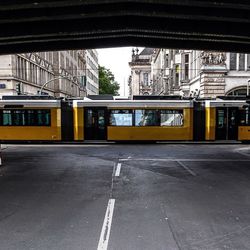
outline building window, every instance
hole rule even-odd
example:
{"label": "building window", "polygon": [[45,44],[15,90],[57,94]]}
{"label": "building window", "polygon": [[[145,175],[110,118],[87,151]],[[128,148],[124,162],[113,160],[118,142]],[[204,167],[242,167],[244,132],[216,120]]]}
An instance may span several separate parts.
{"label": "building window", "polygon": [[245,54],[240,53],[239,56],[239,71],[244,71],[245,69]]}
{"label": "building window", "polygon": [[175,85],[178,86],[179,86],[179,73],[180,69],[179,65],[176,65],[175,68]]}
{"label": "building window", "polygon": [[169,65],[169,55],[167,53],[165,59],[166,67],[170,66]]}
{"label": "building window", "polygon": [[16,65],[17,69],[17,77],[24,80],[27,80],[27,61],[24,59],[18,56],[17,59]]}
{"label": "building window", "polygon": [[132,126],[133,122],[133,114],[132,110],[111,110],[110,113],[110,125],[113,126]]}
{"label": "building window", "polygon": [[149,81],[148,77],[148,73],[143,73],[143,80],[144,86],[148,86]]}
{"label": "building window", "polygon": [[189,55],[187,54],[185,54],[184,63],[184,79],[187,80],[189,79]]}
{"label": "building window", "polygon": [[235,53],[230,53],[230,70],[236,70],[236,62],[237,54]]}
{"label": "building window", "polygon": [[226,95],[230,96],[246,96],[247,92],[247,88],[242,87],[244,88],[235,89],[231,91]]}

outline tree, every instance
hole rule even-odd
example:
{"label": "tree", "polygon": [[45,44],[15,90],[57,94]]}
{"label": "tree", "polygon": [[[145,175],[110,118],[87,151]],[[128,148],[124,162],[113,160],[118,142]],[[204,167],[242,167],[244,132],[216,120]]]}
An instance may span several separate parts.
{"label": "tree", "polygon": [[113,74],[110,70],[105,68],[106,67],[100,66],[99,67],[99,94],[104,94],[117,95],[119,94],[118,91],[120,87],[117,81],[115,81],[115,78]]}

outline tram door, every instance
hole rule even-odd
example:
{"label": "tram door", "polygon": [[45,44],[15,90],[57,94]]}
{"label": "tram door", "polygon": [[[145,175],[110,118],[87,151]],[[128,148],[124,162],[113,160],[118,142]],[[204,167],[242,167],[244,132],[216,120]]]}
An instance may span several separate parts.
{"label": "tram door", "polygon": [[216,140],[237,140],[238,136],[238,127],[237,120],[238,108],[231,107],[227,108],[229,107],[225,108],[217,108],[216,117]]}
{"label": "tram door", "polygon": [[106,140],[107,138],[107,109],[104,107],[88,107],[84,109],[84,138],[87,140]]}

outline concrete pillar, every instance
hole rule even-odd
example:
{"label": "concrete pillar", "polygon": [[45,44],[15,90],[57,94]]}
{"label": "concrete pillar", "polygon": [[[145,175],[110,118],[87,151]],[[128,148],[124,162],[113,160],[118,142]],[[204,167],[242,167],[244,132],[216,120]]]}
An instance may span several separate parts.
{"label": "concrete pillar", "polygon": [[225,95],[225,78],[227,70],[225,60],[226,62],[226,55],[225,53],[221,53],[209,51],[205,51],[201,53],[201,57],[202,63],[200,75],[200,97],[207,98],[214,98],[217,96]]}

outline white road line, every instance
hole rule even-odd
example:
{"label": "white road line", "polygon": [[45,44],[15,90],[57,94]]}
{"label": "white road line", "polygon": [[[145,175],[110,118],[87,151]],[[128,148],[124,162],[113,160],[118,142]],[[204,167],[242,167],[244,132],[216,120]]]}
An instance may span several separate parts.
{"label": "white road line", "polygon": [[121,168],[121,163],[118,163],[116,167],[115,177],[116,176],[117,178],[120,174]]}
{"label": "white road line", "polygon": [[115,202],[115,199],[109,199],[109,200],[105,216],[104,220],[100,237],[99,242],[97,249],[98,250],[107,250],[109,239],[111,227],[113,215]]}
{"label": "white road line", "polygon": [[196,173],[193,171],[183,163],[179,161],[176,161],[178,164],[191,174],[191,175],[196,176]]}
{"label": "white road line", "polygon": [[172,161],[196,162],[249,162],[250,160],[250,159],[210,159],[212,158],[206,159],[202,158],[201,160],[200,158],[194,159],[187,159],[185,158],[181,159],[169,158],[162,159],[162,158],[132,158],[128,159],[124,158],[126,159],[119,159],[119,161],[161,161],[165,162]]}
{"label": "white road line", "polygon": [[[246,147],[248,148],[241,148],[234,151],[242,155],[249,157],[250,155],[250,147]],[[248,152],[249,150],[249,154]]]}

